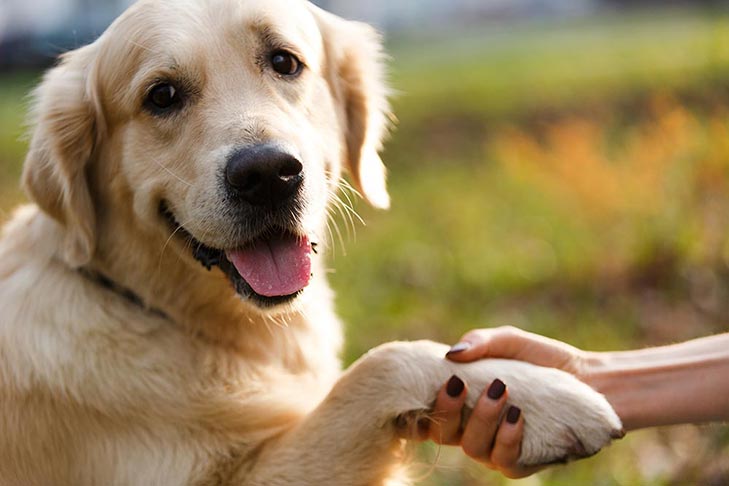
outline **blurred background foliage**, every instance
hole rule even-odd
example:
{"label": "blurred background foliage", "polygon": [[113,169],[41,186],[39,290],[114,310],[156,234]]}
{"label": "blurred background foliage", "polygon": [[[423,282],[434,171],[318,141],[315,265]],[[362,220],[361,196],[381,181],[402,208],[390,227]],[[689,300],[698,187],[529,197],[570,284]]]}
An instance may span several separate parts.
{"label": "blurred background foliage", "polygon": [[[388,30],[393,106],[398,122],[384,153],[393,202],[390,212],[373,211],[360,202],[352,202],[367,226],[345,214],[335,218],[331,233],[331,280],[338,293],[338,309],[347,326],[347,364],[369,348],[387,340],[427,338],[453,343],[470,328],[511,324],[593,350],[625,349],[662,344],[729,330],[729,10],[703,3],[641,8],[587,8],[544,16],[497,16],[434,29],[394,28]],[[725,425],[675,427],[634,433],[591,459],[550,469],[517,483],[527,485],[729,484],[729,431]],[[26,145],[21,139],[25,95],[37,81],[40,71],[5,66],[0,79],[0,221],[24,198],[16,185]],[[426,444],[415,450],[413,470],[425,485],[471,486],[512,483],[449,449]],[[338,2],[326,2],[331,9],[346,11]]]}

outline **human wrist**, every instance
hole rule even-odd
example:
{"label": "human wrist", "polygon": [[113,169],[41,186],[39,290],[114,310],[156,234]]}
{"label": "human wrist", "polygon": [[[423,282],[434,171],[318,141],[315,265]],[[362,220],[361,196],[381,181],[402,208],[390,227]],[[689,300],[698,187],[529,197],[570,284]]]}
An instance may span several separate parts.
{"label": "human wrist", "polygon": [[706,349],[699,352],[693,348],[687,354],[681,345],[668,347],[622,352],[587,353],[583,363],[583,369],[578,378],[605,396],[623,422],[624,430],[628,431],[646,427],[684,423],[702,423],[728,419],[729,403],[729,351]]}
{"label": "human wrist", "polygon": [[604,378],[608,374],[612,364],[610,357],[610,353],[586,351],[580,350],[578,355],[575,358],[576,365],[574,374],[579,380],[584,382],[597,390],[597,386]]}
{"label": "human wrist", "polygon": [[629,431],[661,424],[664,411],[660,398],[671,392],[666,386],[666,382],[660,368],[647,363],[640,363],[641,359],[626,352],[588,352],[584,355],[582,372],[579,378],[598,392],[604,395],[622,421],[624,431]]}

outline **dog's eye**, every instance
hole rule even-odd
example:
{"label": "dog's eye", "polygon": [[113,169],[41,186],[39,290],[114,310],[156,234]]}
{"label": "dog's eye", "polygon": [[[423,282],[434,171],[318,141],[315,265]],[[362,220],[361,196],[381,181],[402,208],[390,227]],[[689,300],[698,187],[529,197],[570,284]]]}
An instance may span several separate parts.
{"label": "dog's eye", "polygon": [[181,98],[177,89],[172,85],[168,83],[160,83],[151,89],[147,97],[148,104],[154,109],[161,111],[166,111],[180,104]]}
{"label": "dog's eye", "polygon": [[279,74],[287,76],[293,76],[299,74],[303,65],[296,56],[289,52],[284,50],[277,50],[271,54],[270,60],[272,68]]}

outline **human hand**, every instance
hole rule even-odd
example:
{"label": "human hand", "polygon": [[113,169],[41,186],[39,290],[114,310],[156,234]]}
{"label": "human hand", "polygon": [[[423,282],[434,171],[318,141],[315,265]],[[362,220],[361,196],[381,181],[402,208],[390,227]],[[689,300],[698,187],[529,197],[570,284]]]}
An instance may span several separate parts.
{"label": "human hand", "polygon": [[423,436],[443,445],[460,445],[465,454],[492,469],[497,470],[509,478],[522,478],[539,471],[543,467],[524,467],[516,465],[520,454],[524,423],[520,409],[514,406],[506,407],[508,388],[501,380],[496,379],[483,391],[469,417],[463,417],[462,412],[467,394],[467,385],[455,374],[439,391],[434,408],[431,421],[424,426]]}
{"label": "human hand", "polygon": [[718,394],[716,390],[729,390],[729,332],[670,345],[636,350],[605,352],[584,351],[559,341],[510,327],[491,328],[469,331],[446,355],[451,361],[464,363],[484,358],[500,358],[520,360],[547,367],[557,368],[572,374],[578,379],[604,395],[620,418],[625,431],[648,427],[689,423],[703,423],[729,420],[729,393]]}
{"label": "human hand", "polygon": [[[524,468],[517,465],[522,437],[524,420],[518,408],[511,406],[505,411],[508,388],[504,383],[497,379],[483,392],[467,421],[462,420],[462,410],[465,399],[465,384],[455,375],[443,387],[437,397],[434,409],[434,421],[427,426],[426,436],[438,443],[450,445],[460,445],[467,455],[493,469],[498,470],[508,477],[517,478],[528,476],[538,471],[541,467]],[[489,357],[521,360],[548,367],[558,368],[580,377],[588,358],[585,352],[561,342],[523,331],[513,327],[500,327],[491,329],[481,329],[470,331],[448,352],[447,357],[455,362],[467,362]]]}
{"label": "human hand", "polygon": [[445,356],[449,359],[456,362],[468,362],[485,358],[494,358],[513,359],[532,363],[536,365],[560,369],[574,375],[579,379],[584,380],[592,354],[562,342],[539,335],[527,332],[511,326],[504,326],[496,328],[469,330]]}

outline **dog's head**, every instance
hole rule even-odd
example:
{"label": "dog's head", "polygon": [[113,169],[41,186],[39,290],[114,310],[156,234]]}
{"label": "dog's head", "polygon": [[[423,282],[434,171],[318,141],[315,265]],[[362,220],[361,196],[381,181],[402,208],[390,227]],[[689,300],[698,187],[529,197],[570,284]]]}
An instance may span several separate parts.
{"label": "dog's head", "polygon": [[377,153],[386,128],[387,105],[379,38],[369,26],[340,19],[300,0],[142,0],[120,17],[95,43],[64,55],[59,65],[48,73],[36,93],[34,130],[23,176],[27,191],[40,207],[64,225],[66,233],[63,250],[68,263],[80,267],[92,259],[97,247],[102,218],[121,217],[120,205],[141,235],[155,234],[174,248],[188,265],[220,266],[240,294],[262,306],[291,301],[309,284],[311,249],[325,231],[327,205],[344,169],[365,198],[375,206],[386,207],[385,171]]}

